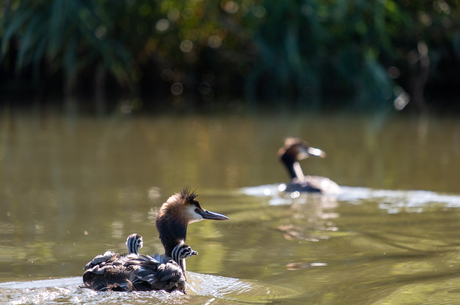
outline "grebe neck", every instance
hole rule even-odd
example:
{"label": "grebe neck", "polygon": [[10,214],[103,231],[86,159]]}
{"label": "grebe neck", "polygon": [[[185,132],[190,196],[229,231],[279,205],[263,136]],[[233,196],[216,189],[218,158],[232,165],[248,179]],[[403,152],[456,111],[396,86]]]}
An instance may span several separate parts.
{"label": "grebe neck", "polygon": [[[284,163],[289,174],[291,178],[291,179],[298,178],[297,173],[295,169],[295,166],[296,162],[299,168],[300,168],[300,164],[297,162],[295,160],[292,156],[286,153],[282,155],[280,159]],[[300,171],[301,173],[301,168]],[[303,177],[303,172],[302,175]]]}
{"label": "grebe neck", "polygon": [[164,215],[158,218],[156,222],[156,226],[159,233],[160,239],[164,247],[166,256],[172,257],[172,253],[175,247],[179,245],[184,243],[186,239],[187,227],[182,221],[179,221],[168,215]]}

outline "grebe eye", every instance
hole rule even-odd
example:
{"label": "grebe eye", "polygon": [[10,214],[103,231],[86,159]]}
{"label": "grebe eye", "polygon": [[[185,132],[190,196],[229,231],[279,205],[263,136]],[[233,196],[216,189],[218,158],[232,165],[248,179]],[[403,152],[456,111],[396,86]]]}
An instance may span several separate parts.
{"label": "grebe eye", "polygon": [[195,211],[198,215],[199,213],[200,212],[198,208],[196,208]]}

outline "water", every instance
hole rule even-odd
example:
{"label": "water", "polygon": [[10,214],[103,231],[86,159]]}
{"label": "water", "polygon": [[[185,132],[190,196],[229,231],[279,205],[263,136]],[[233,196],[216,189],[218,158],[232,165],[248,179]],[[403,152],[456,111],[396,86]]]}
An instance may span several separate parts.
{"label": "water", "polygon": [[[340,115],[316,117],[282,114],[276,116],[208,117],[198,115],[146,117],[114,116],[109,118],[67,117],[54,113],[3,112],[0,119],[0,302],[14,304],[56,303],[61,304],[142,304],[146,303],[209,304],[254,303],[313,304],[455,304],[460,298],[459,225],[460,211],[460,120],[451,118],[420,120],[396,117],[383,120]],[[227,215],[231,221],[222,222],[204,221],[190,225],[187,242],[200,254],[187,260],[190,288],[187,296],[156,293],[98,293],[79,288],[84,265],[96,255],[108,250],[124,252],[126,236],[135,232],[144,235],[143,253],[162,252],[152,220],[158,207],[171,195],[186,186],[196,189],[202,207]],[[278,185],[287,181],[287,174],[276,159],[276,152],[287,135],[301,137],[328,153],[327,159],[312,159],[301,162],[305,173],[330,177],[343,187],[343,194],[331,196],[278,193]]]}

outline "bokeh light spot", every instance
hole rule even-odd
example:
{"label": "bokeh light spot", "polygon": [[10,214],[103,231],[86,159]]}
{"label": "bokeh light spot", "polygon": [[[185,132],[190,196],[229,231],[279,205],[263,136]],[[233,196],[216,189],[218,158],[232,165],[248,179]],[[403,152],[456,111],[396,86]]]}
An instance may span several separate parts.
{"label": "bokeh light spot", "polygon": [[185,53],[190,53],[188,52],[192,51],[193,47],[193,43],[189,40],[185,40],[181,42],[180,47],[181,51]]}
{"label": "bokeh light spot", "polygon": [[423,12],[420,12],[419,15],[419,19],[424,25],[428,27],[432,25],[432,20],[430,16]]}
{"label": "bokeh light spot", "polygon": [[178,20],[180,16],[180,12],[176,9],[172,9],[168,11],[167,15],[169,20],[173,21],[177,21]]}
{"label": "bokeh light spot", "polygon": [[95,32],[95,36],[99,39],[103,39],[106,35],[107,31],[105,27],[104,26],[100,26],[96,28]]}
{"label": "bokeh light spot", "polygon": [[400,76],[400,71],[397,67],[393,66],[390,66],[388,69],[388,73],[391,78],[396,79]]}
{"label": "bokeh light spot", "polygon": [[396,99],[394,101],[394,105],[395,109],[400,111],[401,110],[408,104],[410,100],[410,96],[405,92],[402,92],[402,93],[398,95]]}
{"label": "bokeh light spot", "polygon": [[222,2],[221,7],[228,13],[233,14],[237,12],[239,8],[239,6],[236,2],[232,1],[228,1],[226,2]]}
{"label": "bokeh light spot", "polygon": [[213,48],[218,48],[222,45],[222,41],[220,37],[216,35],[212,35],[214,36],[210,36],[208,40],[208,45]]}
{"label": "bokeh light spot", "polygon": [[166,19],[160,19],[156,24],[156,30],[161,33],[166,31],[169,27],[170,26],[170,22]]}
{"label": "bokeh light spot", "polygon": [[265,8],[263,6],[259,5],[257,6],[255,6],[252,11],[253,11],[254,16],[258,18],[263,18],[265,16],[266,12]]}
{"label": "bokeh light spot", "polygon": [[182,94],[183,90],[183,85],[179,82],[174,83],[171,87],[171,90],[172,94],[177,95],[178,95]]}

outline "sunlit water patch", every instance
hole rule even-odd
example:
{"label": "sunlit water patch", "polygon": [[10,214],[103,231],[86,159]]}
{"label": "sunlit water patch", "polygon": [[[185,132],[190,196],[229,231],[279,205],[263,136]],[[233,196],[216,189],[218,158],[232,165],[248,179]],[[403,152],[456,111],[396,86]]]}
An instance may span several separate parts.
{"label": "sunlit water patch", "polygon": [[345,187],[341,188],[345,191],[337,199],[341,201],[348,201],[349,203],[360,204],[365,202],[368,200],[378,200],[380,209],[386,210],[390,213],[409,212],[421,212],[425,209],[433,206],[449,208],[460,208],[460,196],[448,194],[440,194],[435,192],[422,190],[411,190],[407,191],[401,190],[376,190],[367,188]]}
{"label": "sunlit water patch", "polygon": [[188,294],[159,292],[96,292],[82,287],[81,277],[75,277],[59,279],[42,280],[23,282],[9,282],[0,284],[0,303],[13,304],[108,304],[114,303],[133,304],[142,304],[154,302],[158,304],[226,304],[235,302],[254,303],[267,303],[281,298],[285,299],[299,295],[295,291],[277,286],[272,286],[232,278],[188,272],[189,284],[187,290]]}
{"label": "sunlit water patch", "polygon": [[403,212],[422,212],[426,209],[431,207],[460,208],[460,196],[452,194],[440,194],[435,192],[422,190],[382,190],[360,187],[351,187],[341,186],[342,190],[342,194],[336,195],[304,194],[298,192],[288,193],[280,191],[281,185],[273,184],[275,185],[263,185],[259,186],[242,188],[241,190],[245,195],[254,196],[270,196],[269,205],[276,205],[291,204],[294,198],[298,202],[302,203],[302,198],[306,202],[307,198],[314,198],[323,197],[325,201],[329,201],[346,202],[352,204],[363,204],[371,200],[378,202],[379,209],[386,210],[391,214]]}

